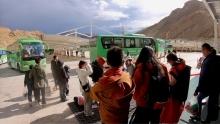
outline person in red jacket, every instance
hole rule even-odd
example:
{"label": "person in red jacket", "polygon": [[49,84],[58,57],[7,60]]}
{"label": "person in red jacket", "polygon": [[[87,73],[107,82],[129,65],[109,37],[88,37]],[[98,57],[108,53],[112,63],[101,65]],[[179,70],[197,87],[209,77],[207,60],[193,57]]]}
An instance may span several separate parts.
{"label": "person in red jacket", "polygon": [[[134,121],[130,123],[138,124],[143,123],[145,124],[148,123],[159,123],[160,119],[160,115],[163,103],[167,101],[168,97],[169,89],[169,82],[168,73],[166,67],[159,62],[156,58],[154,54],[153,49],[149,47],[144,47],[141,51],[139,56],[136,62],[136,67],[132,78],[136,86],[135,92],[133,96],[133,97],[136,102],[137,107],[135,113],[135,118],[131,121]],[[153,78],[160,78],[161,81],[155,82]],[[157,75],[155,77],[154,75],[155,71]]]}
{"label": "person in red jacket", "polygon": [[176,124],[178,123],[184,107],[184,105],[188,95],[188,91],[190,79],[190,75],[191,67],[186,65],[184,60],[180,58],[179,58],[175,55],[177,54],[171,53],[167,55],[167,62],[172,66],[169,72],[170,82],[170,90],[169,99],[167,103],[166,103],[163,111],[161,115],[161,123],[172,124]]}

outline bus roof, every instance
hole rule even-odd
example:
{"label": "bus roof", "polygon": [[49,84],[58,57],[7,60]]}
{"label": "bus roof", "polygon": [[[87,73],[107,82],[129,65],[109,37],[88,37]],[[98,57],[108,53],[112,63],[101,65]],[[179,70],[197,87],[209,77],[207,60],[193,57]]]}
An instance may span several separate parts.
{"label": "bus roof", "polygon": [[143,34],[126,34],[124,35],[99,35],[96,37],[127,37],[132,38],[130,37],[144,38],[151,38],[153,37],[148,37]]}
{"label": "bus roof", "polygon": [[6,50],[6,48],[0,48],[0,50]]}
{"label": "bus roof", "polygon": [[32,38],[21,38],[16,41],[19,43],[32,43],[30,42],[36,43],[37,42],[42,43],[42,41],[38,39]]}

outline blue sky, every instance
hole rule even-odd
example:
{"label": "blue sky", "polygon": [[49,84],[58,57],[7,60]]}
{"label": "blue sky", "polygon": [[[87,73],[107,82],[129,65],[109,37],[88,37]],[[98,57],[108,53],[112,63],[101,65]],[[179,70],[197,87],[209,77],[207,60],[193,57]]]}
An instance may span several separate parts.
{"label": "blue sky", "polygon": [[[183,7],[184,3],[189,0],[0,0],[0,26],[3,26],[15,29],[36,30],[42,31],[46,33],[53,34],[61,32],[76,27],[93,24],[101,28],[111,31],[116,32],[120,32],[122,28],[122,24],[127,32],[134,32],[143,28],[151,25],[157,22],[168,15],[173,10],[177,8]],[[82,32],[88,31],[89,28],[85,29],[82,29]],[[97,28],[95,31],[100,32]]]}

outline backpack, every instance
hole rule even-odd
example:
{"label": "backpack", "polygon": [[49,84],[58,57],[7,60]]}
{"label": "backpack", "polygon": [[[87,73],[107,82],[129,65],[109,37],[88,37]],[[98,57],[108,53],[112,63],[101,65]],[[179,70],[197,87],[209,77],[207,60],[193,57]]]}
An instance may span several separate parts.
{"label": "backpack", "polygon": [[38,80],[39,79],[40,80],[44,79],[44,73],[43,69],[40,68],[40,66],[35,66],[34,68],[35,74]]}
{"label": "backpack", "polygon": [[169,94],[169,83],[166,76],[162,76],[159,72],[159,69],[156,67],[154,67],[150,80],[149,85],[149,92],[147,94],[148,103],[148,107],[153,107],[154,103],[159,102],[166,102],[168,100]]}
{"label": "backpack", "polygon": [[101,68],[97,61],[93,61],[95,62],[92,62],[92,65],[91,63],[93,72],[90,76],[92,79],[92,80],[94,83],[98,81],[101,76],[102,78],[103,72],[102,66]]}
{"label": "backpack", "polygon": [[65,65],[64,68],[64,70],[66,74],[68,79],[70,78],[70,74],[69,76],[70,71],[70,67],[67,65]]}
{"label": "backpack", "polygon": [[190,81],[191,67],[187,65],[186,66],[183,72],[178,75],[180,76],[175,77],[177,81],[177,83],[173,86],[170,88],[170,90],[172,97],[181,102],[185,102],[187,98],[188,94],[189,85]]}

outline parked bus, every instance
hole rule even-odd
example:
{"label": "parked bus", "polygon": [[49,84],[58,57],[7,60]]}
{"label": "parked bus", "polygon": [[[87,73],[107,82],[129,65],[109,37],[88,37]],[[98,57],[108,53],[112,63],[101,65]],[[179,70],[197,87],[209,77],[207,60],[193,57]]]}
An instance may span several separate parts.
{"label": "parked bus", "polygon": [[18,41],[8,47],[8,49],[10,52],[10,54],[8,54],[8,63],[10,66],[10,67],[18,70],[22,72],[29,70],[29,66],[31,65],[35,65],[35,59],[36,57],[40,57],[42,59],[41,62],[41,66],[45,68],[46,66],[45,48],[45,46],[42,41],[37,39],[31,38],[22,38],[18,40],[16,40]]}
{"label": "parked bus", "polygon": [[8,63],[7,62],[7,50],[3,48],[0,48],[0,64]]}
{"label": "parked bus", "polygon": [[131,56],[136,59],[139,54],[141,50],[144,46],[149,46],[153,48],[158,58],[164,57],[165,55],[165,49],[164,51],[165,46],[165,42],[164,40],[160,40],[149,37],[144,36],[146,35],[138,34],[131,34],[129,35],[99,35],[90,41],[90,60],[93,61],[99,56],[104,57],[106,58],[107,50],[113,46],[118,46],[122,48],[125,56]]}

